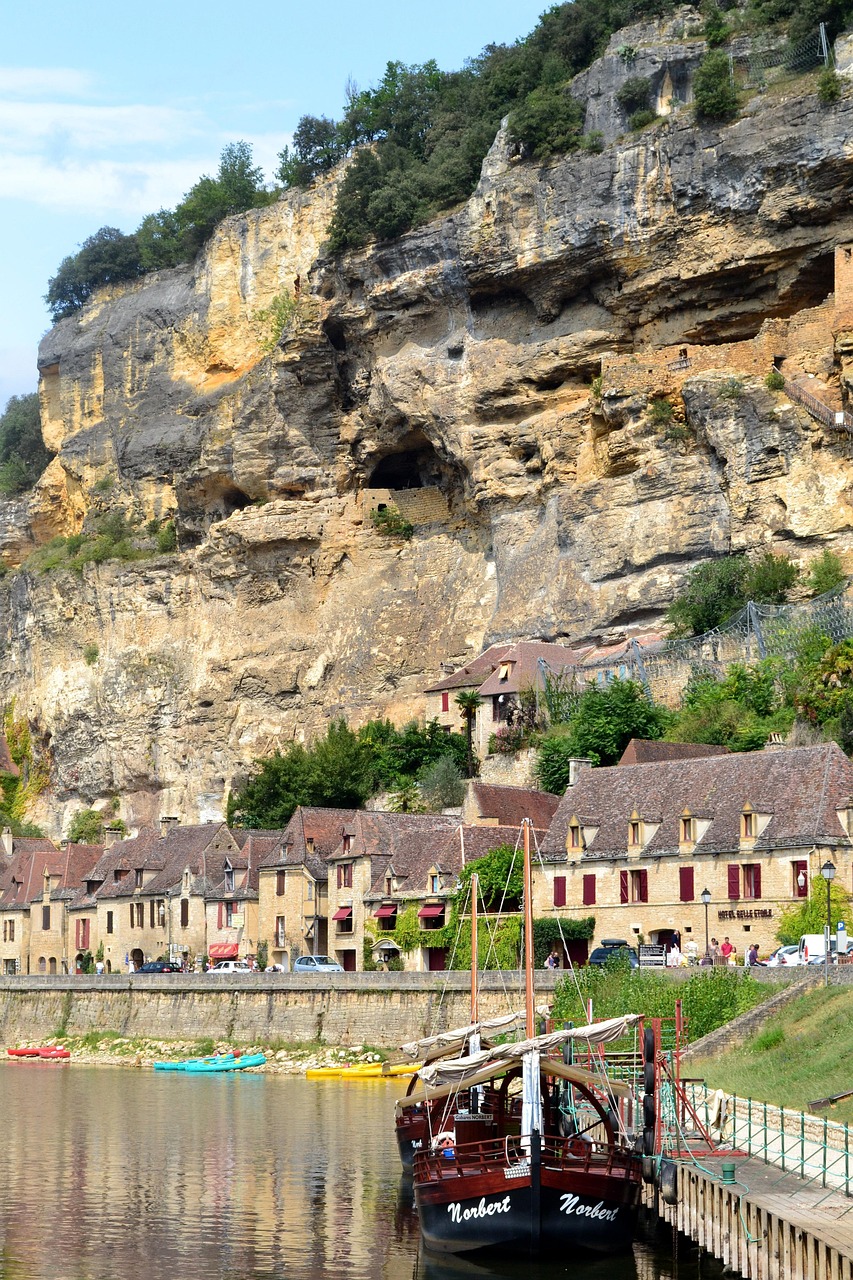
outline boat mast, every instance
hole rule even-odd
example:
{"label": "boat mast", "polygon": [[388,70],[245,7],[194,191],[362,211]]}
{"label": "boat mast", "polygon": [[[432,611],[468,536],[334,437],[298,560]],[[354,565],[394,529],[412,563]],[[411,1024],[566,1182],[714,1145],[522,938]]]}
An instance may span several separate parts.
{"label": "boat mast", "polygon": [[479,1022],[478,956],[478,890],[479,882],[477,873],[473,873],[471,877],[471,1006],[470,1019],[471,1023]]}
{"label": "boat mast", "polygon": [[532,877],[530,851],[530,819],[526,818],[522,822],[524,863],[523,870],[523,892],[525,969],[526,1035],[529,1040],[535,1033],[534,1020],[533,939]]}

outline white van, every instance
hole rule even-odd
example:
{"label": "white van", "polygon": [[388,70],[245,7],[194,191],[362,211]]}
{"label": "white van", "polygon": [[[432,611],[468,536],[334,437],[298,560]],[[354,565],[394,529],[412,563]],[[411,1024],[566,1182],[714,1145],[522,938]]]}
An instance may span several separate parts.
{"label": "white van", "polygon": [[[823,933],[819,934],[807,934],[800,937],[798,948],[798,957],[796,963],[803,965],[820,961],[822,964],[825,960],[825,938]],[[837,945],[836,936],[830,935],[830,963],[834,962]]]}

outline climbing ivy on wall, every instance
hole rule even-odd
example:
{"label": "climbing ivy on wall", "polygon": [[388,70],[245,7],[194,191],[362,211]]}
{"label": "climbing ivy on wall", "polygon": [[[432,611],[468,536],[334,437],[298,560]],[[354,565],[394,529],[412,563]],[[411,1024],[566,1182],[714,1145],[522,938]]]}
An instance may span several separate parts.
{"label": "climbing ivy on wall", "polygon": [[11,777],[0,779],[0,792],[2,796],[0,807],[0,823],[10,826],[15,835],[42,835],[39,828],[25,822],[26,815],[33,802],[47,787],[49,780],[49,762],[35,751],[29,724],[26,718],[17,716],[15,711],[16,703],[14,697],[4,710],[2,726],[11,757],[20,772],[18,777]]}

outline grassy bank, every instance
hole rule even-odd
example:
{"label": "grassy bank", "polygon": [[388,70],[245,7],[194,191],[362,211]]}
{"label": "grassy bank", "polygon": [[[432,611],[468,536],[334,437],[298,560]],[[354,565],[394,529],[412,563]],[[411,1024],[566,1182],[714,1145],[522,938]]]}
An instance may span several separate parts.
{"label": "grassy bank", "polygon": [[674,1020],[676,1001],[680,999],[690,1042],[696,1040],[769,999],[780,988],[774,984],[757,983],[749,969],[742,967],[697,968],[683,981],[658,970],[631,970],[626,963],[613,959],[603,966],[588,966],[566,975],[555,991],[554,1018],[571,1020],[578,1024],[585,1021],[584,1007],[587,1001],[592,1000],[594,1018],[601,1019],[634,1013]]}
{"label": "grassy bank", "polygon": [[[710,1086],[727,1092],[800,1110],[809,1110],[808,1101],[853,1088],[853,992],[846,988],[812,989],[768,1021],[762,1029],[740,1049],[727,1051],[718,1057],[691,1061],[690,1074],[704,1077]],[[822,1113],[837,1122],[853,1121],[853,1099],[849,1099]]]}

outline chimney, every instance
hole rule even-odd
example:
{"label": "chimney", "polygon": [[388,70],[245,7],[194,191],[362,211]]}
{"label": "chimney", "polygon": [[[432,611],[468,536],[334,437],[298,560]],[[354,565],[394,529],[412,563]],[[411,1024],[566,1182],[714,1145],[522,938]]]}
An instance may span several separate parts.
{"label": "chimney", "polygon": [[778,751],[786,749],[786,745],[782,735],[777,732],[773,732],[769,736],[763,749],[765,751]]}
{"label": "chimney", "polygon": [[11,828],[5,826],[0,833],[0,849],[5,857],[11,857],[13,852],[13,837]]}
{"label": "chimney", "polygon": [[118,841],[124,838],[125,833],[123,828],[118,826],[105,825],[103,829],[103,840],[105,849],[109,849]]}
{"label": "chimney", "polygon": [[570,758],[569,763],[569,778],[568,787],[576,785],[579,774],[585,769],[592,768],[592,761],[587,758]]}
{"label": "chimney", "polygon": [[160,818],[160,834],[161,838],[165,838],[171,829],[179,825],[180,819],[176,816],[168,816]]}

